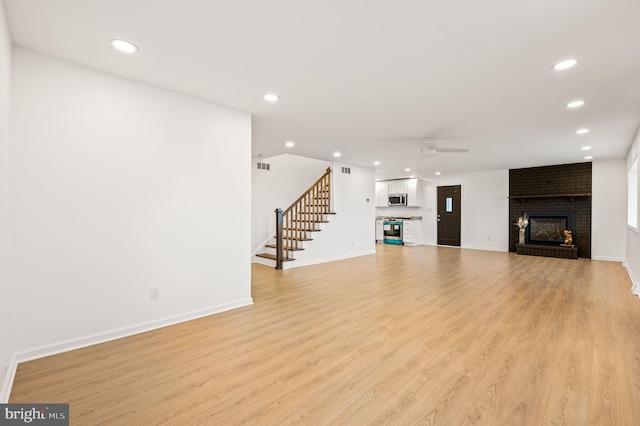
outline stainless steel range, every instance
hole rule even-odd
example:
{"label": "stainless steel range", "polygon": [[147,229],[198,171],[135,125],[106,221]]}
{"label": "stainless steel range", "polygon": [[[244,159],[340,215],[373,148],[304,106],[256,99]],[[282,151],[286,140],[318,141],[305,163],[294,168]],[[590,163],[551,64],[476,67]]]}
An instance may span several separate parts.
{"label": "stainless steel range", "polygon": [[388,219],[383,222],[383,227],[384,237],[383,242],[387,244],[394,244],[403,245],[403,230],[402,232],[403,225],[403,221],[400,219]]}

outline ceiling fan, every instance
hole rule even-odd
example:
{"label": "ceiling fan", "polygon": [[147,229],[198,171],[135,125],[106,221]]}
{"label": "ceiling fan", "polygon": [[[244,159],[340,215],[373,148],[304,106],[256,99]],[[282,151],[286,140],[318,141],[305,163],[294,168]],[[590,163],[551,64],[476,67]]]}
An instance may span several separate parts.
{"label": "ceiling fan", "polygon": [[436,145],[437,139],[434,137],[426,137],[422,139],[424,143],[420,150],[420,158],[432,157],[439,153],[466,153],[470,151],[470,149],[452,148],[438,148]]}

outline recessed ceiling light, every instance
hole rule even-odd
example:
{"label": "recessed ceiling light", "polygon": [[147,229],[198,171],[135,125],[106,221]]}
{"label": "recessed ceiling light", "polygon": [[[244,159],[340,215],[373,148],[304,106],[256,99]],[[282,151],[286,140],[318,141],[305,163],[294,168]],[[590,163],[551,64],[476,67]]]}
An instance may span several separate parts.
{"label": "recessed ceiling light", "polygon": [[341,155],[341,153],[339,152],[334,152],[333,156],[336,157],[340,157]]}
{"label": "recessed ceiling light", "polygon": [[584,158],[585,160],[589,160],[593,159],[593,156],[585,156]]}
{"label": "recessed ceiling light", "polygon": [[585,102],[582,100],[576,100],[568,103],[566,105],[567,108],[575,108],[583,106]]}
{"label": "recessed ceiling light", "polygon": [[264,97],[265,100],[271,102],[276,102],[279,98],[277,95],[273,94],[265,94]]}
{"label": "recessed ceiling light", "polygon": [[441,172],[438,171],[433,174],[437,175],[441,175]]}
{"label": "recessed ceiling light", "polygon": [[578,61],[577,59],[573,58],[569,59],[567,59],[557,63],[553,66],[554,71],[555,70],[564,70],[572,67],[576,65]]}
{"label": "recessed ceiling light", "polygon": [[285,145],[290,148],[295,146],[295,143],[291,141],[287,141]]}
{"label": "recessed ceiling light", "polygon": [[380,162],[379,161],[375,161],[374,160],[373,165],[378,166],[376,165],[380,165]]}
{"label": "recessed ceiling light", "polygon": [[122,52],[127,53],[133,53],[137,52],[138,48],[133,44],[127,41],[119,39],[112,39],[111,41],[111,45],[116,49]]}
{"label": "recessed ceiling light", "polygon": [[581,148],[581,150],[586,151],[591,150],[591,146],[585,146]]}
{"label": "recessed ceiling light", "polygon": [[576,134],[580,135],[584,134],[589,133],[589,129],[587,128],[584,128],[576,130]]}
{"label": "recessed ceiling light", "polygon": [[412,170],[409,168],[405,168],[405,172],[409,172]]}

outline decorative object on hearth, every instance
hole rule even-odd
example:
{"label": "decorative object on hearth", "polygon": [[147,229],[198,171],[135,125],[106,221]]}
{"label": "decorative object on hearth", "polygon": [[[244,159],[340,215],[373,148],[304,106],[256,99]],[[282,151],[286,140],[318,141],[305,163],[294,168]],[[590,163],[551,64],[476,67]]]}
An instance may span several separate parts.
{"label": "decorative object on hearth", "polygon": [[525,229],[528,225],[529,223],[529,218],[526,212],[520,214],[520,216],[517,222],[513,224],[519,227],[519,244],[525,244]]}
{"label": "decorative object on hearth", "polygon": [[562,243],[561,246],[565,247],[569,247],[574,248],[575,246],[573,243],[572,235],[572,231],[570,230],[564,230],[565,241],[563,245]]}

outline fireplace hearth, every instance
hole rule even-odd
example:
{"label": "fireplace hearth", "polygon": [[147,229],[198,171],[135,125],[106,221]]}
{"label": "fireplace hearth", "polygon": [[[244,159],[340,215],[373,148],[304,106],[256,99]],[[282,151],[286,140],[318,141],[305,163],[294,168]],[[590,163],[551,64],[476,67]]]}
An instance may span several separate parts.
{"label": "fireplace hearth", "polygon": [[574,220],[574,215],[570,212],[559,212],[539,211],[529,215],[529,225],[526,229],[525,236],[525,244],[518,244],[516,250],[518,254],[573,259],[577,259],[578,255],[578,250],[575,245],[565,246],[564,244],[566,240],[564,230],[570,230]]}

